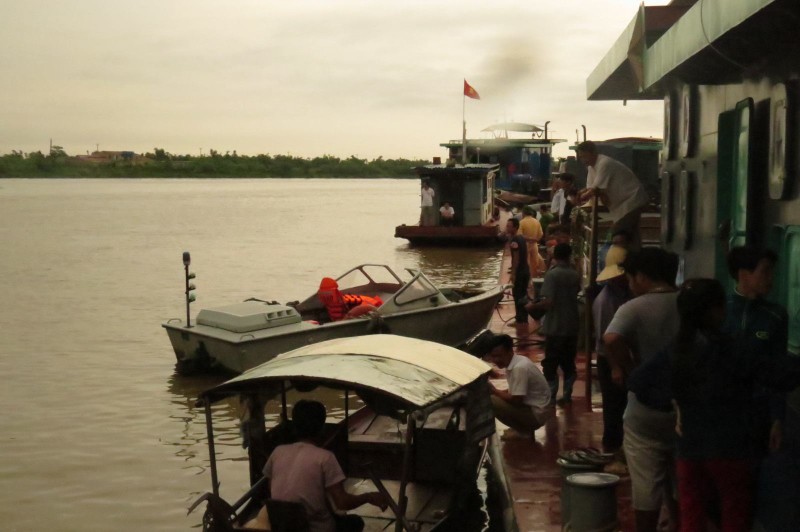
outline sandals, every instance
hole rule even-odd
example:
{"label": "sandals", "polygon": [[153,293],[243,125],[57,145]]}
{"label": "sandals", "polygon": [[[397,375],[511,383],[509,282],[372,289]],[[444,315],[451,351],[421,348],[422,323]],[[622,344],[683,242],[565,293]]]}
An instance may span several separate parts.
{"label": "sandals", "polygon": [[601,453],[598,449],[591,447],[577,449],[560,452],[558,456],[563,460],[571,464],[582,465],[587,465],[602,466],[610,463],[613,459],[613,453]]}

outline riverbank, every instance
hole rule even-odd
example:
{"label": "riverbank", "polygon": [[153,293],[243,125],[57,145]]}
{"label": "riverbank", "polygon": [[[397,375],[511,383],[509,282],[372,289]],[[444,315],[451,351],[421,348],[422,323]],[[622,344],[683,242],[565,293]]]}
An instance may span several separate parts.
{"label": "riverbank", "polygon": [[361,159],[355,156],[344,159],[331,156],[305,158],[286,155],[268,155],[242,156],[234,154],[203,156],[177,155],[165,154],[162,149],[155,152],[141,155],[130,152],[103,152],[104,156],[92,155],[73,157],[60,153],[53,153],[46,156],[39,152],[25,154],[18,152],[0,156],[0,178],[247,178],[416,178],[411,168],[429,163],[429,161],[404,159]]}

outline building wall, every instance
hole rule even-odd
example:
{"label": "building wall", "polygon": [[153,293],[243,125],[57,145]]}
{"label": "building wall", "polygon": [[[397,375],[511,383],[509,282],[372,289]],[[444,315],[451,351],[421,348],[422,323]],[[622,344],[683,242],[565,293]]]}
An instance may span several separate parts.
{"label": "building wall", "polygon": [[[720,168],[717,151],[720,138],[719,119],[721,113],[735,110],[737,103],[749,97],[753,98],[755,106],[754,121],[753,125],[756,129],[751,177],[754,181],[755,191],[762,199],[758,202],[763,212],[757,213],[757,244],[769,245],[772,225],[800,225],[800,200],[797,196],[797,185],[791,198],[787,200],[770,200],[767,188],[770,111],[770,101],[775,83],[765,80],[758,80],[735,85],[713,86],[701,86],[697,88],[697,98],[695,102],[698,114],[697,132],[698,136],[695,154],[690,157],[667,158],[668,144],[666,138],[662,159],[662,181],[666,172],[671,173],[677,184],[681,171],[695,173],[694,203],[691,213],[694,225],[691,244],[687,248],[686,241],[677,234],[665,246],[685,258],[685,277],[714,276],[719,269],[721,257],[714,255],[720,233],[717,211],[725,207],[717,204],[718,184],[729,185],[733,177]],[[680,126],[680,115],[685,109],[684,102],[678,97],[679,103],[672,108],[679,115],[673,124]],[[662,202],[662,223],[668,223],[667,202]],[[671,94],[679,96],[685,85],[677,85]],[[682,139],[680,128],[673,128],[679,144]],[[794,138],[794,149],[800,149],[800,138]],[[676,212],[673,220],[680,223],[680,214]],[[673,196],[673,206],[677,203]]]}

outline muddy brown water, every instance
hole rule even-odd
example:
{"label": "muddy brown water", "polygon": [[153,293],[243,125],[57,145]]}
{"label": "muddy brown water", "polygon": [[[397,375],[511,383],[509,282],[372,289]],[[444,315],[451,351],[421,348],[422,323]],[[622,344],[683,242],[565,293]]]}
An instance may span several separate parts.
{"label": "muddy brown water", "polygon": [[[420,198],[417,180],[228,179],[224,180],[156,179],[1,179],[0,184],[0,372],[3,382],[0,388],[0,529],[14,531],[174,531],[199,527],[201,511],[186,517],[187,506],[210,487],[204,416],[193,404],[199,392],[219,382],[219,378],[175,376],[174,357],[161,322],[184,316],[182,251],[191,251],[198,295],[192,311],[254,297],[285,302],[312,294],[322,276],[336,276],[357,263],[374,262],[422,269],[440,284],[457,285],[470,281],[488,286],[496,281],[500,258],[499,250],[412,248],[392,235],[395,224],[416,222]],[[247,469],[239,438],[237,406],[229,403],[217,406],[215,425],[222,495],[233,501],[247,488]],[[484,530],[486,516],[480,511],[464,529]],[[483,493],[477,491],[475,507],[482,504]]]}

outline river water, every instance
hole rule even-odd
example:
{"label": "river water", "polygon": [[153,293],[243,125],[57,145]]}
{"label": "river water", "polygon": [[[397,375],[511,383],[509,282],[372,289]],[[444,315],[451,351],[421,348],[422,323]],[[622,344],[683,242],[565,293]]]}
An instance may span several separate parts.
{"label": "river water", "polygon": [[[0,353],[0,529],[18,531],[169,531],[199,528],[201,511],[186,517],[187,506],[210,487],[204,415],[192,405],[198,393],[220,381],[215,378],[185,378],[174,375],[174,356],[161,322],[184,315],[182,251],[191,250],[197,286],[193,315],[202,307],[226,304],[252,297],[282,301],[301,299],[315,291],[321,276],[336,276],[358,263],[371,262],[422,269],[437,282],[452,285],[474,280],[486,286],[495,283],[501,259],[497,250],[412,248],[392,235],[395,225],[417,221],[420,187],[416,180],[142,179],[0,179]],[[247,485],[246,455],[239,444],[236,406],[220,405],[223,423],[216,423],[222,496],[233,502]]]}

